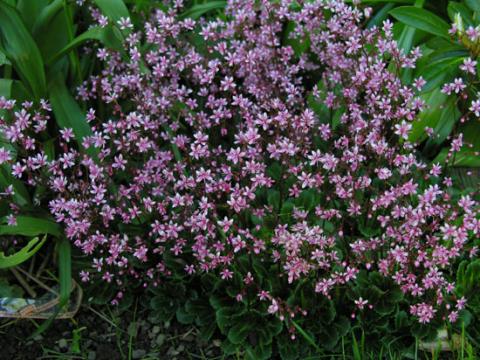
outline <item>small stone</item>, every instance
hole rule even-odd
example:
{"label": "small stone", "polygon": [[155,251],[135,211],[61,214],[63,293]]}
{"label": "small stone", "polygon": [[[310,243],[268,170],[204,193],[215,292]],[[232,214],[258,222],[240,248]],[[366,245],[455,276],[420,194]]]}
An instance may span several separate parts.
{"label": "small stone", "polygon": [[58,341],[58,345],[60,349],[64,349],[68,347],[68,343],[66,339],[61,339]]}
{"label": "small stone", "polygon": [[93,351],[89,351],[87,357],[88,360],[96,360],[96,353]]}
{"label": "small stone", "polygon": [[159,333],[161,329],[160,326],[156,325],[157,326],[154,326],[152,330],[153,334],[157,334]]}
{"label": "small stone", "polygon": [[135,359],[140,359],[146,355],[146,351],[142,349],[137,349],[132,352],[132,358]]}
{"label": "small stone", "polygon": [[187,336],[182,339],[187,342],[191,342],[195,340],[195,337],[191,334],[187,335]]}
{"label": "small stone", "polygon": [[214,339],[213,341],[213,345],[216,347],[220,347],[221,345],[221,340],[217,339]]}
{"label": "small stone", "polygon": [[155,342],[157,346],[162,346],[164,343],[166,338],[165,334],[159,334],[156,338]]}

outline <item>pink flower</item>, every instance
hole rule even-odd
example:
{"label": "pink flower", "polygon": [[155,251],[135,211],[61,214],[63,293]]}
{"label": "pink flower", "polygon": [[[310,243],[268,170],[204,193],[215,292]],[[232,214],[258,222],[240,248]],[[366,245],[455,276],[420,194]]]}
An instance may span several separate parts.
{"label": "pink flower", "polygon": [[396,130],[395,133],[396,134],[405,139],[408,139],[408,134],[412,127],[412,125],[403,120],[400,124],[396,124],[395,127]]}
{"label": "pink flower", "polygon": [[357,309],[363,310],[365,306],[366,305],[368,304],[368,300],[365,300],[361,297],[358,298],[358,299],[354,301],[356,305],[359,308]]}

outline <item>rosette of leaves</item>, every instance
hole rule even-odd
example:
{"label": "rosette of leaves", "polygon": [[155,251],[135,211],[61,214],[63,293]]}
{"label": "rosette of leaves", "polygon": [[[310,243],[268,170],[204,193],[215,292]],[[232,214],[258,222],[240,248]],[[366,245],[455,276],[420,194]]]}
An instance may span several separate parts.
{"label": "rosette of leaves", "polygon": [[350,298],[350,303],[359,298],[368,300],[368,303],[364,310],[355,309],[356,320],[353,326],[354,333],[364,333],[369,335],[366,339],[369,349],[390,349],[403,352],[409,352],[415,343],[415,339],[421,339],[430,340],[434,339],[437,333],[437,328],[442,324],[433,322],[426,325],[420,324],[409,315],[409,309],[408,304],[402,292],[394,282],[377,272],[372,272],[368,273],[362,270],[358,275],[354,287],[347,292],[347,297]]}

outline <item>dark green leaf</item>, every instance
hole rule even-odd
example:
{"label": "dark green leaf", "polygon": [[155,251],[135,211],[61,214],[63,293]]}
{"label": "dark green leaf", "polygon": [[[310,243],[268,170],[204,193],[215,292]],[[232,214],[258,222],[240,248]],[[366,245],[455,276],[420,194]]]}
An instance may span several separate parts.
{"label": "dark green leaf", "polygon": [[478,12],[480,12],[480,0],[465,0],[465,2],[469,8],[473,11]]}
{"label": "dark green leaf", "polygon": [[25,245],[22,249],[15,253],[6,257],[3,252],[0,252],[0,269],[8,268],[16,266],[26,261],[32,256],[41,248],[44,243],[46,239],[46,234],[41,241],[38,237],[37,237],[29,241],[27,245]]}
{"label": "dark green leaf", "polygon": [[226,1],[219,1],[215,0],[213,1],[209,1],[203,4],[198,4],[193,6],[181,14],[180,13],[180,17],[181,19],[188,18],[197,19],[201,17],[203,15],[211,11],[223,9],[226,5]]}
{"label": "dark green leaf", "polygon": [[89,40],[97,40],[101,42],[108,48],[119,51],[122,47],[121,35],[116,28],[110,26],[104,28],[98,27],[94,27],[79,35],[63,48],[46,61],[47,65],[51,64],[72,50]]}
{"label": "dark green leaf", "polygon": [[[57,237],[61,237],[61,230],[58,224],[52,221],[46,219],[33,217],[32,216],[18,215],[16,219],[17,224],[13,226],[7,225],[0,225],[0,235],[14,235],[31,236],[31,237],[40,235],[45,234],[49,234]],[[4,218],[0,223],[6,224],[6,219]]]}
{"label": "dark green leaf", "polygon": [[401,6],[390,11],[390,13],[394,18],[407,25],[424,31],[434,35],[440,36],[449,39],[448,31],[450,27],[445,21],[436,15],[424,9],[413,6]]}
{"label": "dark green leaf", "polygon": [[122,0],[93,0],[100,9],[105,16],[106,16],[116,24],[121,18],[129,18],[130,16],[129,12],[127,8]]}
{"label": "dark green leaf", "polygon": [[3,49],[5,53],[21,78],[24,82],[31,90],[33,95],[38,99],[46,95],[46,81],[43,62],[39,49],[25,26],[17,11],[3,1],[0,1],[0,30]]}
{"label": "dark green leaf", "polygon": [[[62,128],[69,128],[73,129],[76,141],[81,149],[83,149],[82,141],[87,136],[92,135],[92,131],[86,120],[86,117],[75,100],[70,94],[60,75],[50,84],[49,90],[50,96],[50,100],[57,124]],[[90,148],[85,151],[91,156],[95,156],[96,152],[95,148]]]}

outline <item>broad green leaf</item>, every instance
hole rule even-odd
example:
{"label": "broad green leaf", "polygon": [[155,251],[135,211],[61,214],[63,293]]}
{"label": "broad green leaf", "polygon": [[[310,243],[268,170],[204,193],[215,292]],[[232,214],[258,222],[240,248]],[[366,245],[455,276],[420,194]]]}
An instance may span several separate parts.
{"label": "broad green leaf", "polygon": [[203,4],[198,4],[193,6],[181,14],[180,13],[180,17],[181,19],[188,18],[197,19],[201,17],[203,15],[211,11],[216,10],[223,9],[226,5],[226,1],[218,1],[214,0],[216,1],[209,1]]}
{"label": "broad green leaf", "polygon": [[[454,158],[450,159],[448,163],[452,166],[461,167],[468,167],[475,168],[480,167],[480,157],[473,152],[468,150],[461,150],[455,154]],[[448,149],[444,148],[437,156],[432,162],[445,163],[447,158]]]}
{"label": "broad green leaf", "polygon": [[[458,152],[456,153],[454,157],[449,160],[449,164],[456,167],[467,167],[476,168],[480,167],[480,156],[475,153],[480,151],[480,127],[476,121],[469,121],[459,127],[458,131],[464,135],[464,142],[474,145],[472,148],[465,146]],[[448,152],[448,148],[444,148],[435,159],[434,162],[444,163]]]}
{"label": "broad green leaf", "polygon": [[428,127],[434,128],[435,125],[442,113],[442,105],[445,103],[448,96],[442,93],[441,89],[437,88],[432,91],[421,96],[425,103],[425,109],[419,115],[417,120],[412,123],[412,128],[409,134],[409,140],[412,142],[420,142],[426,139],[427,135],[425,132],[425,128]]}
{"label": "broad green leaf", "polygon": [[42,246],[46,240],[47,236],[45,235],[42,240],[37,237],[29,241],[27,245],[17,252],[9,256],[5,256],[3,252],[0,252],[0,269],[10,268],[18,265],[26,261],[38,251]]}
{"label": "broad green leaf", "polygon": [[5,65],[11,65],[10,61],[8,60],[6,55],[1,51],[0,52],[0,66]]}
{"label": "broad green leaf", "polygon": [[473,26],[474,26],[474,23],[472,17],[472,13],[470,9],[466,7],[463,3],[454,2],[450,1],[447,8],[448,15],[451,21],[455,21],[455,15],[459,13],[466,27]]}
{"label": "broad green leaf", "polygon": [[36,14],[40,14],[47,5],[49,1],[47,0],[18,0],[16,7],[22,18],[27,28],[31,30],[37,18]]}
{"label": "broad green leaf", "polygon": [[[78,146],[82,149],[84,149],[82,144],[83,140],[86,136],[92,135],[92,131],[86,120],[86,117],[77,103],[68,90],[60,75],[52,81],[49,87],[50,100],[55,118],[60,128],[70,128],[73,130]],[[96,153],[95,149],[90,148],[85,151],[93,157]]]}
{"label": "broad green leaf", "polygon": [[16,9],[7,4],[3,1],[0,1],[0,25],[1,41],[4,52],[16,70],[23,82],[31,89],[32,93],[37,99],[46,95],[46,82],[43,61],[37,46],[25,26]]}
{"label": "broad green leaf", "polygon": [[432,147],[441,144],[450,134],[456,122],[460,118],[461,114],[457,107],[456,102],[456,97],[450,96],[447,100],[443,105],[443,108],[440,116],[435,123],[433,127],[434,131],[434,136],[429,139],[426,144],[426,148]]}
{"label": "broad green leaf", "polygon": [[[52,57],[66,46],[69,44],[69,35],[67,19],[63,8],[59,9],[45,26],[40,28],[34,35],[35,40],[39,49],[46,64],[48,59]],[[55,68],[49,68],[47,74],[47,79],[51,76],[49,72],[56,73],[62,71]],[[67,63],[65,60],[65,66]]]}
{"label": "broad green leaf", "polygon": [[448,31],[450,27],[443,19],[432,13],[424,9],[413,6],[401,6],[390,11],[390,14],[399,21],[407,25],[424,31],[428,33],[449,39]]}
{"label": "broad green leaf", "polygon": [[130,16],[129,12],[126,6],[122,0],[94,0],[95,4],[99,7],[103,14],[106,16],[116,24],[121,18],[129,18]]}
{"label": "broad green leaf", "polygon": [[[23,183],[19,180],[13,177],[10,165],[5,164],[0,165],[0,188],[3,190],[12,184],[14,192],[14,199],[15,203],[21,206],[25,206],[30,204],[30,197],[28,192]],[[0,231],[1,234],[1,228]]]}
{"label": "broad green leaf", "polygon": [[435,88],[440,86],[449,81],[459,72],[459,66],[463,61],[466,54],[463,52],[452,51],[450,52],[442,52],[439,54],[435,52],[428,56],[418,64],[418,70],[416,73],[417,77],[422,77],[426,82],[425,86],[422,89],[422,93],[429,92]]}
{"label": "broad green leaf", "polygon": [[478,12],[480,12],[480,0],[465,0],[466,5],[473,11]]}
{"label": "broad green leaf", "polygon": [[51,220],[40,218],[32,217],[34,216],[19,215],[16,218],[17,225],[6,225],[6,219],[4,218],[2,219],[0,227],[0,235],[14,235],[31,236],[31,237],[40,235],[45,234],[49,234],[57,237],[61,237],[61,229],[59,225]]}
{"label": "broad green leaf", "polygon": [[96,40],[100,41],[108,48],[115,50],[121,50],[122,48],[121,34],[118,33],[118,29],[110,26],[105,28],[97,27],[92,28],[81,34],[74,39],[67,45],[55,54],[50,58],[45,61],[48,66],[72,50],[77,47],[89,40]]}
{"label": "broad green leaf", "polygon": [[388,16],[389,11],[394,8],[395,4],[393,2],[389,2],[389,3],[384,5],[380,10],[376,11],[370,20],[368,21],[367,28],[378,27],[379,27]]}
{"label": "broad green leaf", "polygon": [[50,22],[55,16],[63,7],[63,0],[55,0],[47,6],[43,7],[39,15],[35,19],[32,29],[32,33],[35,35],[37,34],[48,26]]}
{"label": "broad green leaf", "polygon": [[19,104],[25,100],[29,99],[28,90],[26,89],[21,81],[9,79],[0,79],[0,95],[8,99],[15,99]]}

